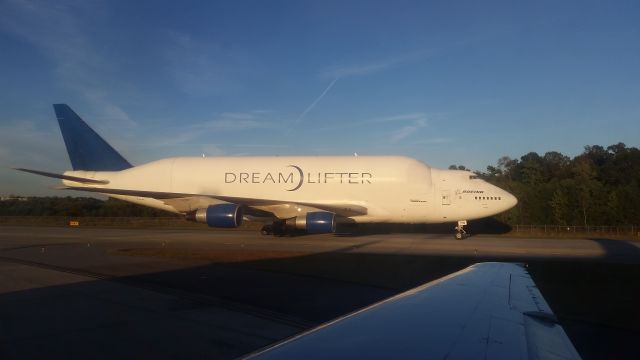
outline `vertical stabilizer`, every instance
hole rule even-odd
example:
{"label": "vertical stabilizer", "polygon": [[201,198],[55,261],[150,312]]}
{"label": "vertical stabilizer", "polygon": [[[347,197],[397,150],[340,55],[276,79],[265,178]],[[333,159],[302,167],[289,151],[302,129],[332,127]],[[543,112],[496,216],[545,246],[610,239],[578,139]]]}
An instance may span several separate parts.
{"label": "vertical stabilizer", "polygon": [[66,104],[54,104],[54,109],[68,153],[72,166],[73,170],[104,171],[117,171],[127,169],[133,166],[125,159],[99,135],[92,129]]}

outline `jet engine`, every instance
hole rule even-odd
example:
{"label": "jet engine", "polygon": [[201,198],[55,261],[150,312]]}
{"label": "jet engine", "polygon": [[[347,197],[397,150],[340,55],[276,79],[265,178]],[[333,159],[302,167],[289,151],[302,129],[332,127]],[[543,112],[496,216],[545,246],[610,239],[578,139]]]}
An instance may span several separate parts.
{"label": "jet engine", "polygon": [[228,204],[209,205],[207,208],[199,209],[194,212],[187,214],[187,220],[190,220],[198,222],[205,223],[210,227],[231,228],[237,227],[242,224],[243,216],[243,212],[240,205],[228,203]]}
{"label": "jet engine", "polygon": [[303,230],[309,233],[315,234],[324,233],[330,233],[335,232],[336,225],[335,214],[330,212],[309,212],[304,216],[299,216],[285,220],[285,224],[287,228]]}

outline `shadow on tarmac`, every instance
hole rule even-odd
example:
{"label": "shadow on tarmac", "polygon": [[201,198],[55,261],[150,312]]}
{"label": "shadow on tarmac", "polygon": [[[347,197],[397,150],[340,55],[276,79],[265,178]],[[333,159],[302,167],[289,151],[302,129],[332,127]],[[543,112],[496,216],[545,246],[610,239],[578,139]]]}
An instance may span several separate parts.
{"label": "shadow on tarmac", "polygon": [[[354,253],[350,247],[338,251],[282,258],[232,262],[213,258],[209,264],[176,270],[121,277],[108,277],[92,281],[27,290],[0,295],[0,305],[37,298],[54,299],[61,294],[86,293],[98,285],[113,282],[178,297],[184,301],[176,304],[175,312],[211,306],[221,306],[237,311],[262,311],[266,314],[279,314],[305,327],[316,325],[371,304],[403,291],[459,270],[476,262],[506,260],[498,257],[436,256]],[[638,248],[625,242],[606,239],[593,239],[607,252],[603,257],[582,261],[571,259],[535,260],[510,258],[506,261],[527,263],[531,275],[584,359],[613,358],[640,358],[640,351],[636,343],[640,332],[640,308],[637,303],[640,293],[640,265],[616,263],[622,255],[640,257]],[[106,356],[126,354],[142,354],[158,340],[142,335],[147,331],[154,334],[163,328],[175,335],[177,347],[198,345],[192,343],[199,337],[190,335],[194,329],[168,329],[161,318],[151,323],[142,322],[141,318],[127,317],[113,309],[91,308],[100,305],[73,301],[66,302],[54,301],[49,309],[42,309],[34,314],[24,314],[22,327],[42,327],[44,322],[73,322],[77,316],[95,316],[106,322],[112,316],[113,326],[98,343],[83,344]],[[215,355],[221,358],[231,358],[255,350],[256,346],[228,339],[220,340],[221,352]],[[56,346],[77,346],[78,334],[71,333],[51,334]],[[11,323],[5,323],[0,333],[6,335],[12,333]],[[110,336],[119,338],[114,344],[125,348],[109,349]],[[123,334],[142,341],[121,342]],[[0,350],[11,345],[0,341]],[[47,347],[43,345],[41,355],[45,356]]]}
{"label": "shadow on tarmac", "polygon": [[605,258],[609,261],[618,261],[631,258],[637,259],[640,258],[640,247],[635,246],[630,242],[604,238],[590,238],[589,240],[596,242],[606,253]]}
{"label": "shadow on tarmac", "polygon": [[[401,234],[405,233],[410,234],[420,233],[425,234],[450,234],[453,238],[456,224],[452,223],[436,224],[399,224],[395,223],[375,224],[349,224],[351,223],[338,224],[335,236],[342,237],[358,237],[383,234]],[[465,229],[469,234],[489,234],[493,235],[509,233],[512,229],[510,225],[493,218],[486,218],[477,220],[469,221]]]}

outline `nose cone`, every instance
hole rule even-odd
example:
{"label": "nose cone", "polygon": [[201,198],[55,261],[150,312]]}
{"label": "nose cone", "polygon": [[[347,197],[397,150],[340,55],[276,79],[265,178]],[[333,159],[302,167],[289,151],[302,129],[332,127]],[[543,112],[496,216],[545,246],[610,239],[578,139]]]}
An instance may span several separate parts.
{"label": "nose cone", "polygon": [[504,211],[508,210],[516,206],[518,202],[518,199],[513,195],[505,191],[505,195],[504,197],[506,201],[505,202],[505,207]]}

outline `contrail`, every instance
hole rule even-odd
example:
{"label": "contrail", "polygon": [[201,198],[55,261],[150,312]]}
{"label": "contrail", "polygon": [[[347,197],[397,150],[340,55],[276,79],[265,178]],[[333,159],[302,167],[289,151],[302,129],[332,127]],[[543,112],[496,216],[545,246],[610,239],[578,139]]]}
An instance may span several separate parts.
{"label": "contrail", "polygon": [[334,85],[338,80],[341,77],[336,77],[326,88],[314,101],[310,104],[298,118],[296,122],[300,122],[306,115],[309,111],[313,109],[317,104],[328,92]]}

